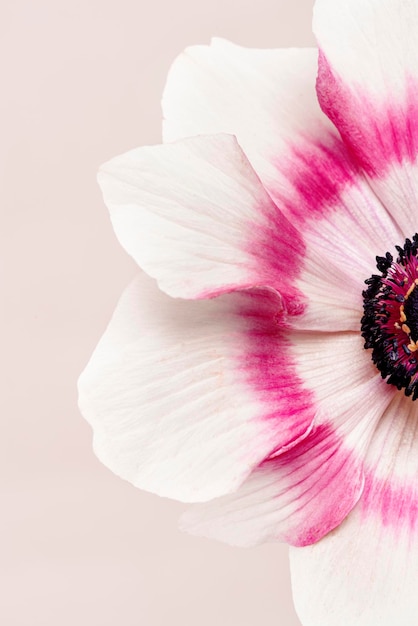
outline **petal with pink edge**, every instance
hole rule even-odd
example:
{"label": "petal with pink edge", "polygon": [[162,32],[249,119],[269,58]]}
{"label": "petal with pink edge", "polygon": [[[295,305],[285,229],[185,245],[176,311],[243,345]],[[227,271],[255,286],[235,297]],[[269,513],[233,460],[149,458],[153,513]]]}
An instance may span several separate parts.
{"label": "petal with pink edge", "polygon": [[317,0],[314,15],[314,28],[320,49],[319,68],[317,87],[319,101],[323,110],[338,128],[354,160],[368,176],[371,185],[407,237],[416,232],[413,208],[418,204],[418,179],[416,163],[418,151],[418,72],[416,62],[418,51],[418,4],[412,0],[350,0],[340,3],[330,0]]}
{"label": "petal with pink edge", "polygon": [[292,447],[309,434],[317,408],[310,393],[296,375],[286,331],[281,325],[282,305],[277,295],[270,291],[254,290],[202,301],[175,300],[162,293],[148,277],[142,274],[123,296],[108,328],[80,379],[80,410],[93,427],[95,451],[101,461],[114,472],[141,488],[184,501],[203,501],[235,490],[255,468],[270,455]]}
{"label": "petal with pink edge", "polygon": [[418,612],[418,597],[417,591],[418,572],[418,406],[402,394],[397,393],[380,421],[367,454],[365,469],[366,474],[364,491],[356,507],[342,524],[318,543],[308,547],[291,549],[291,564],[295,605],[304,626],[334,626],[338,624],[361,626],[377,625],[382,626],[411,626],[416,623]]}
{"label": "petal with pink edge", "polygon": [[294,286],[294,280],[298,273],[304,248],[303,242],[298,232],[281,213],[268,195],[233,136],[217,135],[209,137],[197,137],[165,145],[141,148],[115,158],[101,168],[99,179],[117,236],[124,247],[134,258],[142,269],[157,280],[161,289],[173,297],[202,298],[257,285],[265,285],[277,289],[285,300],[287,309],[300,314],[305,304],[305,298]]}
{"label": "petal with pink edge", "polygon": [[300,546],[311,544],[339,525],[356,504],[362,492],[364,483],[363,464],[369,442],[378,421],[395,391],[384,384],[362,349],[361,339],[352,333],[319,337],[313,333],[307,336],[290,333],[291,351],[303,379],[318,401],[318,412],[314,427],[309,436],[289,450],[262,463],[236,492],[210,502],[194,506],[182,517],[182,527],[193,533],[217,538],[236,545],[248,545],[277,540]]}

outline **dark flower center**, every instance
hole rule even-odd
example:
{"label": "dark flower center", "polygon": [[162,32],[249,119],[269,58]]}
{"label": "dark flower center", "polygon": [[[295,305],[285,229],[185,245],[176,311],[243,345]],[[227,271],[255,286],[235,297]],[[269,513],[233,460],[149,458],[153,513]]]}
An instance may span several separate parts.
{"label": "dark flower center", "polygon": [[414,234],[412,240],[406,239],[403,247],[395,246],[398,253],[396,260],[388,251],[384,257],[376,257],[379,275],[374,274],[364,282],[369,286],[363,291],[364,305],[364,314],[361,321],[361,329],[365,342],[364,347],[372,350],[372,360],[380,371],[383,378],[387,378],[387,382],[394,385],[415,401],[418,396],[418,234]]}

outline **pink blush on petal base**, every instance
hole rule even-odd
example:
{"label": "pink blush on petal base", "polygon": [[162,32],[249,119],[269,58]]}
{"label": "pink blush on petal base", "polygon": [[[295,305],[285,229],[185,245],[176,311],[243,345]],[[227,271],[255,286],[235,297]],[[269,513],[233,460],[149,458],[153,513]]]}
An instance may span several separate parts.
{"label": "pink blush on petal base", "polygon": [[283,438],[271,454],[276,454],[292,447],[309,435],[318,409],[312,392],[305,388],[296,370],[296,364],[292,356],[285,314],[280,304],[280,299],[269,289],[253,289],[242,296],[238,313],[245,321],[245,325],[248,329],[245,335],[243,352],[245,356],[238,367],[242,371],[246,384],[255,394],[258,401],[267,408],[263,418],[267,423],[274,423],[278,420],[282,420],[288,430],[288,442],[283,444]]}
{"label": "pink blush on petal base", "polygon": [[[301,141],[292,144],[285,168],[285,174],[290,184],[289,188],[295,192],[289,196],[283,195],[283,204],[285,211],[299,227],[303,227],[307,221],[320,219],[326,217],[328,213],[339,206],[343,192],[350,186],[358,183],[358,171],[356,167],[347,156],[347,149],[337,136],[329,132],[328,137],[324,136],[319,140],[305,136],[301,137]],[[277,165],[283,169],[283,161]]]}
{"label": "pink blush on petal base", "polygon": [[375,476],[374,472],[368,471],[366,477],[364,489],[361,499],[361,512],[364,517],[373,516],[377,516],[384,527],[399,530],[406,526],[409,532],[415,534],[418,527],[418,495],[416,487],[412,484],[401,485]]}

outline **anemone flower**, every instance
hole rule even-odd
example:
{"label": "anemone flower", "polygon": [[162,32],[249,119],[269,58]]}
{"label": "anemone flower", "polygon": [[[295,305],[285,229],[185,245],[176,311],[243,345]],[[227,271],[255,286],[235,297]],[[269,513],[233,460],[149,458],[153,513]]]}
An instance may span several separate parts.
{"label": "anemone flower", "polygon": [[80,380],[80,407],[93,427],[95,453],[111,470],[140,488],[194,504],[180,522],[189,531],[243,546],[276,539],[291,544],[292,582],[296,607],[304,626],[411,626],[418,623],[418,368],[418,5],[414,0],[317,0],[313,22],[319,50],[313,49],[246,50],[221,40],[188,49],[172,65],[163,99],[165,144],[133,150],[103,165],[99,178],[117,238],[143,271],[122,297],[116,312]]}

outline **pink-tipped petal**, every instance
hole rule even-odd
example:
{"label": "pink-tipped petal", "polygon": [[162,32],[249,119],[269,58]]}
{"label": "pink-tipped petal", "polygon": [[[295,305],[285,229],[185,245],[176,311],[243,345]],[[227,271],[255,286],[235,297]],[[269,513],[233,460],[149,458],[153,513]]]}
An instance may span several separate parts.
{"label": "pink-tipped petal", "polygon": [[358,501],[364,486],[363,463],[369,442],[378,421],[394,393],[393,389],[385,386],[364,352],[359,337],[351,333],[319,337],[313,334],[298,335],[292,332],[289,337],[292,346],[290,351],[305,382],[318,402],[318,411],[313,429],[309,436],[288,451],[266,461],[257,468],[237,491],[217,500],[192,507],[182,518],[182,527],[193,533],[213,537],[237,545],[251,545],[267,541],[277,540],[300,546],[314,543],[342,522]]}
{"label": "pink-tipped petal", "polygon": [[361,626],[377,625],[382,626],[410,626],[416,623],[418,612],[418,596],[416,592],[418,577],[418,406],[398,391],[380,421],[372,439],[365,463],[365,484],[363,493],[356,507],[341,525],[315,545],[291,550],[291,562],[294,594],[296,607],[304,626],[334,626],[338,624]]}
{"label": "pink-tipped petal", "polygon": [[323,110],[338,128],[354,162],[367,174],[372,187],[404,233],[410,235],[416,231],[416,225],[411,208],[418,203],[418,178],[416,164],[418,149],[418,73],[416,65],[418,50],[418,4],[413,0],[347,0],[340,4],[332,0],[317,0],[314,15],[314,27],[320,50],[317,88],[319,101]]}
{"label": "pink-tipped petal", "polygon": [[93,427],[95,450],[101,461],[117,474],[144,489],[185,501],[203,501],[235,490],[256,467],[269,456],[294,446],[310,432],[317,409],[310,391],[304,389],[301,381],[296,375],[286,331],[282,326],[282,303],[274,292],[258,290],[226,295],[211,300],[191,301],[172,299],[157,289],[153,281],[142,274],[122,297],[115,314],[79,381],[81,411]]}
{"label": "pink-tipped petal", "polygon": [[141,148],[115,158],[101,168],[99,179],[117,236],[124,247],[134,258],[142,269],[157,280],[161,289],[173,297],[203,298],[256,285],[266,285],[280,291],[290,312],[302,313],[305,302],[303,295],[294,287],[294,280],[299,271],[304,245],[299,233],[281,213],[266,192],[234,137],[226,134],[207,137],[197,137],[165,145]]}

